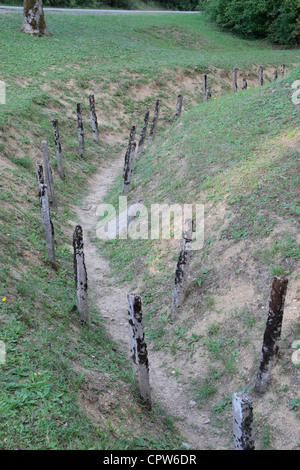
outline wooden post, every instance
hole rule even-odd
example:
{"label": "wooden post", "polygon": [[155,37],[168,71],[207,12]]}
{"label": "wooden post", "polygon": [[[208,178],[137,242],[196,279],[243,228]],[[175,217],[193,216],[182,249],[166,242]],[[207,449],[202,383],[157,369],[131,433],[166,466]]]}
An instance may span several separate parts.
{"label": "wooden post", "polygon": [[45,177],[47,186],[47,190],[49,199],[49,203],[55,207],[56,203],[54,193],[54,186],[51,165],[48,153],[47,141],[43,139],[42,144],[43,157],[44,165]]}
{"label": "wooden post", "polygon": [[[49,204],[47,190],[47,185],[39,182],[39,196],[41,212],[45,236],[46,244],[47,257],[49,262],[54,269],[58,268],[57,267],[55,258],[54,241],[54,231],[52,222],[50,216]],[[38,176],[38,181],[40,181],[40,176]]]}
{"label": "wooden post", "polygon": [[208,102],[211,97],[211,87],[208,86],[206,89],[205,101]]}
{"label": "wooden post", "polygon": [[138,144],[137,156],[138,156],[142,153],[145,140],[148,123],[149,118],[149,114],[150,112],[148,107],[147,106],[145,113],[143,124]]}
{"label": "wooden post", "polygon": [[264,67],[260,66],[259,71],[259,85],[262,86],[263,86],[264,81],[263,78],[263,68]]}
{"label": "wooden post", "polygon": [[43,183],[44,185],[44,182],[43,167],[41,163],[37,163],[39,164],[36,164],[36,170],[38,186],[38,194],[40,194],[40,188]]}
{"label": "wooden post", "polygon": [[204,103],[206,101],[206,97],[207,83],[207,75],[205,74],[203,74],[202,79],[202,87],[203,99]]}
{"label": "wooden post", "polygon": [[278,76],[277,70],[275,69],[273,74],[274,80],[274,81],[277,80]]}
{"label": "wooden post", "polygon": [[175,114],[174,121],[176,122],[179,117],[180,117],[182,110],[183,99],[183,95],[181,94],[179,94],[177,98],[177,102]]}
{"label": "wooden post", "polygon": [[242,90],[246,90],[248,85],[247,83],[247,79],[245,78],[243,78],[242,86]]}
{"label": "wooden post", "polygon": [[234,441],[234,445],[236,450],[254,450],[255,448],[253,434],[253,408],[251,400],[244,392],[240,392],[238,393],[233,393],[232,396],[233,427]]}
{"label": "wooden post", "polygon": [[79,314],[79,318],[82,323],[88,323],[88,298],[87,291],[88,287],[87,282],[87,273],[85,263],[83,245],[83,233],[81,225],[76,225],[74,230],[73,237],[74,263],[74,274],[76,290],[77,308]]}
{"label": "wooden post", "polygon": [[272,284],[269,302],[269,311],[266,325],[263,339],[263,343],[260,362],[255,389],[256,393],[261,393],[265,392],[270,372],[277,360],[279,352],[279,342],[281,334],[281,330],[284,306],[288,281],[285,277],[275,276]]}
{"label": "wooden post", "polygon": [[151,398],[149,378],[149,365],[147,347],[144,336],[144,333],[142,321],[142,306],[141,297],[134,293],[132,293],[127,295],[128,301],[128,318],[130,331],[131,347],[131,352],[133,363],[133,369],[139,395],[144,405],[149,409],[151,409]]}
{"label": "wooden post", "polygon": [[184,281],[184,277],[187,270],[190,257],[190,251],[187,246],[188,243],[192,241],[192,222],[189,222],[188,230],[184,234],[182,245],[182,249],[181,249],[176,267],[175,274],[174,286],[172,298],[171,313],[171,318],[175,319],[174,318],[176,309],[180,307],[180,303],[182,296],[183,285]]}
{"label": "wooden post", "polygon": [[58,168],[59,178],[64,179],[65,178],[65,174],[62,161],[62,152],[59,134],[58,125],[58,120],[56,119],[52,119],[51,122],[53,127],[55,144],[56,149],[56,153]]}
{"label": "wooden post", "polygon": [[82,117],[81,104],[79,103],[77,103],[77,123],[78,133],[79,151],[79,155],[82,157],[84,157],[84,130],[83,126]]}
{"label": "wooden post", "polygon": [[282,64],[281,67],[281,75],[283,78],[285,71],[285,64]]}
{"label": "wooden post", "polygon": [[95,110],[95,104],[94,95],[92,94],[90,95],[89,96],[89,103],[90,107],[91,123],[93,136],[94,140],[98,142],[99,141],[99,137],[98,126],[97,118]]}
{"label": "wooden post", "polygon": [[131,179],[133,164],[135,153],[136,146],[136,142],[133,140],[135,139],[136,127],[135,125],[132,125],[129,138],[128,146],[125,154],[125,158],[123,174],[123,186],[122,195],[123,195],[127,194],[129,187]]}
{"label": "wooden post", "polygon": [[149,142],[151,142],[154,140],[157,126],[157,122],[160,108],[161,100],[159,99],[157,99],[155,107],[154,115],[150,131],[149,138]]}
{"label": "wooden post", "polygon": [[233,68],[232,71],[232,82],[233,92],[237,92],[238,91],[237,84],[237,68]]}

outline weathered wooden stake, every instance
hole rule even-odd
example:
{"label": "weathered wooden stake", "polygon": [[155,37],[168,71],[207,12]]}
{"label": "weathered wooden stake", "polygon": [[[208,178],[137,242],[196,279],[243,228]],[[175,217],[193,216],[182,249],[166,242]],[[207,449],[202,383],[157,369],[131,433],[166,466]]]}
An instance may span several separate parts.
{"label": "weathered wooden stake", "polygon": [[128,318],[130,331],[131,347],[131,352],[133,363],[133,367],[134,373],[139,395],[144,405],[149,409],[151,409],[151,398],[149,376],[149,365],[147,347],[144,336],[143,324],[142,323],[142,306],[141,297],[133,292],[127,295],[128,301]]}
{"label": "weathered wooden stake", "polygon": [[248,395],[242,392],[237,393],[233,393],[232,396],[233,427],[234,441],[234,445],[236,450],[254,450],[255,448],[254,440],[253,435],[253,408],[251,400]]}
{"label": "weathered wooden stake", "polygon": [[180,116],[182,111],[183,99],[183,95],[181,94],[179,94],[177,98],[177,102],[175,114],[174,121],[178,121],[177,120]]}
{"label": "weathered wooden stake", "polygon": [[202,76],[202,87],[203,99],[204,103],[206,101],[206,97],[207,83],[207,76],[208,75],[204,74]]}
{"label": "weathered wooden stake", "polygon": [[59,176],[62,180],[63,179],[65,178],[65,174],[63,165],[62,160],[62,151],[59,134],[58,125],[58,120],[56,119],[52,119],[51,122],[53,127],[55,144],[56,149],[56,153],[58,169]]}
{"label": "weathered wooden stake", "polygon": [[140,136],[138,144],[137,156],[138,156],[142,153],[146,136],[147,126],[148,126],[149,114],[150,112],[148,107],[147,106],[144,117],[143,125]]}
{"label": "weathered wooden stake", "polygon": [[285,64],[282,64],[281,67],[281,75],[283,78],[285,71]]}
{"label": "weathered wooden stake", "polygon": [[248,85],[247,83],[247,79],[245,78],[243,78],[242,86],[242,90],[246,90]]}
{"label": "weathered wooden stake", "polygon": [[98,142],[99,140],[99,135],[97,118],[95,110],[95,102],[94,95],[92,94],[90,95],[89,96],[89,103],[90,107],[91,123],[93,136],[94,140]]}
{"label": "weathered wooden stake", "polygon": [[264,67],[260,66],[259,71],[259,85],[262,86],[263,86],[264,81],[263,78],[263,68]]}
{"label": "weathered wooden stake", "polygon": [[84,131],[82,117],[81,103],[77,103],[77,123],[78,133],[79,151],[79,155],[82,157],[84,157]]}
{"label": "weathered wooden stake", "polygon": [[[55,258],[54,239],[54,231],[52,222],[50,216],[49,204],[47,190],[47,185],[40,182],[42,178],[39,172],[38,178],[39,186],[39,196],[41,212],[45,236],[46,244],[47,257],[49,262],[54,269],[58,268],[57,267]],[[40,166],[39,171],[40,173]]]}
{"label": "weathered wooden stake", "polygon": [[277,361],[279,352],[279,342],[281,334],[281,330],[286,293],[287,289],[288,281],[285,277],[275,276],[272,284],[269,302],[269,310],[263,339],[263,343],[260,362],[255,389],[256,393],[263,393],[266,389],[270,371]]}
{"label": "weathered wooden stake", "polygon": [[275,69],[273,74],[274,80],[274,81],[277,80],[278,76],[277,70]]}
{"label": "weathered wooden stake", "polygon": [[49,199],[49,203],[55,207],[56,203],[54,193],[54,186],[51,165],[48,153],[47,140],[43,140],[42,143],[43,158],[44,164],[45,177],[47,186],[47,190]]}
{"label": "weathered wooden stake", "polygon": [[206,89],[205,101],[208,102],[211,97],[211,87],[208,86]]}
{"label": "weathered wooden stake", "polygon": [[176,309],[180,307],[180,300],[181,302],[185,274],[187,270],[191,252],[188,248],[187,244],[192,241],[192,222],[188,222],[188,230],[184,233],[182,245],[182,249],[181,249],[176,267],[175,274],[174,286],[172,298],[171,311],[171,318],[174,319]]}
{"label": "weathered wooden stake", "polygon": [[74,266],[74,274],[76,290],[77,308],[79,314],[79,318],[82,323],[88,323],[88,297],[87,292],[88,288],[87,279],[87,273],[85,263],[83,245],[83,233],[81,225],[76,225],[74,230],[73,237],[73,244]]}
{"label": "weathered wooden stake", "polygon": [[41,163],[37,163],[39,164],[36,164],[36,170],[38,186],[38,195],[40,195],[40,188],[43,183],[44,185],[44,182],[43,167]]}
{"label": "weathered wooden stake", "polygon": [[150,131],[149,136],[149,142],[151,142],[154,140],[157,126],[157,122],[159,114],[160,107],[161,101],[160,99],[157,99],[155,107],[154,115]]}
{"label": "weathered wooden stake", "polygon": [[123,186],[122,195],[126,195],[128,191],[131,179],[133,165],[135,153],[136,146],[136,142],[133,140],[135,139],[136,127],[135,125],[132,125],[129,138],[128,146],[125,154],[125,158],[123,174]]}
{"label": "weathered wooden stake", "polygon": [[233,68],[232,71],[232,82],[233,92],[237,92],[238,91],[237,84],[237,68]]}

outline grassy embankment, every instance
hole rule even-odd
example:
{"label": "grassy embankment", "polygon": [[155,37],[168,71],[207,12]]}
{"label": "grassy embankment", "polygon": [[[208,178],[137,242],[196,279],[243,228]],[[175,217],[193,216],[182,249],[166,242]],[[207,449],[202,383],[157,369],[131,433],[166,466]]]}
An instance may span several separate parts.
{"label": "grassy embankment", "polygon": [[[209,261],[219,237],[226,243],[253,241],[253,262],[258,262],[264,281],[255,267],[253,276],[264,300],[273,271],[290,271],[291,281],[298,275],[293,264],[298,252],[291,230],[280,231],[278,240],[273,240],[277,218],[293,227],[296,211],[294,188],[289,185],[296,178],[295,163],[296,150],[288,150],[288,143],[296,138],[296,111],[290,100],[290,89],[279,84],[239,96],[225,96],[206,105],[202,104],[183,117],[176,130],[170,129],[177,92],[185,92],[185,111],[200,101],[201,72],[210,71],[217,98],[228,90],[232,66],[256,72],[258,65],[277,66],[284,62],[290,69],[299,57],[298,51],[282,51],[258,42],[241,41],[219,32],[205,23],[201,17],[167,16],[133,17],[90,17],[47,15],[47,25],[53,36],[41,39],[25,37],[18,30],[22,16],[16,13],[6,13],[1,16],[0,39],[5,45],[1,53],[1,78],[7,84],[7,103],[0,108],[1,142],[1,300],[1,339],[7,346],[7,362],[1,366],[1,449],[160,448],[178,448],[180,443],[173,431],[173,421],[157,407],[148,415],[133,397],[131,367],[106,337],[97,311],[91,306],[91,326],[81,328],[73,308],[75,302],[71,246],[72,205],[80,201],[88,178],[104,160],[117,157],[125,148],[130,123],[135,120],[140,125],[146,104],[153,106],[158,95],[164,100],[155,150],[147,152],[135,168],[133,189],[141,191],[147,203],[168,199],[171,190],[175,200],[205,196],[216,214],[219,200],[231,206],[231,212],[226,211],[226,227],[222,218],[206,243],[205,249],[196,260],[188,308],[198,319],[205,305],[217,313],[213,284],[217,267]],[[163,286],[171,290],[175,257],[164,274],[165,257],[176,256],[177,245],[171,250],[143,244],[142,269],[137,273],[132,263],[132,277],[140,276],[140,285],[146,307],[147,337],[173,356],[187,349],[171,339],[173,332],[188,348],[190,358],[195,345],[200,356],[211,352],[219,363],[219,373],[213,376],[223,381],[227,394],[240,384],[236,363],[240,345],[230,343],[229,337],[216,321],[207,336],[201,330],[189,342],[190,331],[180,324],[176,333],[167,322],[168,296],[164,295],[165,309],[158,308]],[[35,163],[41,162],[41,141],[44,137],[49,141],[59,208],[51,211],[55,232],[59,271],[53,272],[45,261],[45,248],[36,191]],[[67,178],[62,182],[57,177],[51,125],[49,121],[53,116],[59,119]],[[82,100],[86,119],[86,160],[82,160],[77,156],[75,103]],[[89,135],[87,99],[89,92],[95,92],[101,135],[100,145],[96,146]],[[106,247],[106,254],[112,258],[118,280],[124,263],[134,262],[130,243]],[[256,322],[260,337],[252,327],[252,314],[246,307],[239,312],[232,307],[232,318],[240,317],[243,325],[249,323],[245,342],[251,342],[252,334],[260,342],[264,316]],[[206,377],[195,377],[189,382],[201,407],[205,387],[218,386],[208,370]],[[79,402],[92,391],[102,405],[96,418],[86,417]],[[231,366],[222,362],[222,348],[230,348]],[[164,166],[164,175],[159,176],[159,167],[166,158],[176,165]],[[219,396],[209,392],[208,406],[216,404]],[[238,266],[232,275],[243,277],[243,267]],[[146,267],[155,262],[154,275],[150,275]],[[155,318],[160,318],[161,327],[159,333],[154,325]],[[116,188],[109,200],[116,201]],[[149,260],[149,249],[156,259]]]}

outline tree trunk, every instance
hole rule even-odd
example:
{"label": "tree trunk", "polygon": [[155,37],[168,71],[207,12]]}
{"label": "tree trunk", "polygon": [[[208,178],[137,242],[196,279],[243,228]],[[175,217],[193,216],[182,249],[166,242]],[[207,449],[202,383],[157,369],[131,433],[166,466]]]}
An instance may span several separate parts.
{"label": "tree trunk", "polygon": [[34,36],[51,36],[47,28],[45,21],[42,0],[24,0],[24,14],[23,23],[21,29],[25,33]]}

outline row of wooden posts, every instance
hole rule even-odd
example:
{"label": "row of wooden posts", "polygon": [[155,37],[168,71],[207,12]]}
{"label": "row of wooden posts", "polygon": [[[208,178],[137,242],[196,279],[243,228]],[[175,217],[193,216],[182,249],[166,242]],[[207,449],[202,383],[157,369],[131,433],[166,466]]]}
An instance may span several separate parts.
{"label": "row of wooden posts", "polygon": [[[260,364],[255,389],[256,393],[263,393],[266,389],[270,372],[278,356],[282,319],[287,286],[287,279],[280,277],[275,277],[272,284],[269,305],[269,312],[264,335]],[[149,364],[142,319],[142,297],[134,292],[127,295],[127,305],[131,344],[131,353],[136,384],[138,393],[145,407],[151,409],[151,399],[149,373]],[[46,185],[44,179],[43,163],[37,164],[36,171],[41,212],[45,235],[47,255],[48,260],[53,268],[57,268],[54,246],[54,230],[50,215],[50,205],[56,207],[52,170],[48,153],[47,140],[42,140],[42,146]],[[73,234],[74,277],[75,281],[77,307],[79,319],[83,323],[88,323],[88,287],[87,272],[85,264],[83,240],[83,230],[80,225],[76,225]],[[254,449],[254,444],[252,424],[252,401],[245,393],[237,393],[232,395],[233,425],[235,449]],[[125,157],[123,175],[123,195],[127,193],[131,178],[134,156],[141,156],[145,143],[150,111],[147,106],[138,144],[135,143],[136,126],[132,125]],[[180,301],[183,288],[183,283],[187,268],[190,255],[188,244],[191,240],[192,223],[184,234],[182,245],[175,272],[175,277],[171,308],[171,320],[175,319],[177,310],[180,306]],[[57,118],[52,121],[59,177],[65,179]],[[81,105],[77,103],[78,152],[81,157],[85,155],[84,134]],[[98,142],[99,136],[94,96],[90,94],[89,99],[92,131],[94,140]],[[150,144],[154,140],[161,102],[159,98],[156,103],[148,140]],[[183,95],[179,94],[177,99],[174,122],[180,117],[182,109]],[[207,76],[203,75],[203,100],[208,102],[211,92],[207,84]],[[237,91],[236,80],[236,69],[233,69],[233,77],[234,91]],[[260,84],[263,85],[262,67],[260,73]],[[284,74],[284,65],[280,72]]]}
{"label": "row of wooden posts", "polygon": [[[212,91],[210,86],[208,86],[208,78],[207,74],[202,74],[202,85],[203,101],[207,102],[212,96]],[[232,69],[232,88],[233,92],[237,92],[238,88],[237,77],[238,70],[236,67]],[[262,66],[260,66],[258,72],[258,82],[259,86],[263,86],[264,82],[264,70]],[[245,76],[242,80],[241,90],[247,90],[248,86],[247,78]],[[285,64],[281,64],[280,71],[282,77],[284,76],[285,70]],[[278,77],[278,73],[277,69],[274,69],[273,76],[274,80],[277,80]]]}
{"label": "row of wooden posts", "polygon": [[[126,195],[129,189],[132,173],[133,164],[135,156],[138,157],[142,153],[146,138],[146,134],[149,117],[149,108],[147,107],[145,112],[143,124],[139,138],[138,143],[135,142],[136,126],[134,123],[131,128],[128,145],[125,156],[123,175],[123,186],[122,195]],[[153,119],[149,135],[149,144],[153,141],[155,136],[161,101],[159,98],[156,102]],[[208,78],[207,74],[202,74],[202,85],[203,101],[208,102],[212,95],[211,86],[208,86]],[[174,121],[176,122],[181,115],[183,103],[183,94],[178,94],[177,99]],[[233,92],[238,92],[237,75],[238,70],[236,67],[232,69],[232,86]],[[265,70],[260,65],[258,75],[258,82],[261,87],[264,83],[263,71]],[[243,78],[242,85],[242,91],[248,88],[247,78]],[[285,64],[282,64],[280,68],[281,72],[281,76],[284,76],[285,70]],[[278,73],[276,68],[273,74],[275,81],[278,77]]]}
{"label": "row of wooden posts", "polygon": [[[42,140],[43,163],[36,164],[36,172],[38,184],[38,190],[43,226],[45,235],[47,258],[51,266],[56,270],[57,267],[54,244],[54,229],[50,214],[50,207],[55,208],[57,204],[54,188],[53,174],[49,156],[47,140]],[[74,273],[76,285],[77,306],[79,315],[81,321],[86,322],[88,318],[87,287],[87,282],[86,271],[84,263],[83,244],[82,227],[78,224],[74,230],[73,238],[74,260]],[[133,125],[131,130],[128,147],[125,157],[124,174],[123,195],[127,192],[132,170],[132,166],[136,145],[134,141],[136,125]],[[61,145],[57,119],[51,119],[53,130],[58,172],[59,177],[64,180],[66,176],[62,156],[62,149]],[[81,102],[76,104],[78,139],[78,153],[83,159],[85,154],[85,144]],[[93,137],[97,143],[99,140],[99,135],[97,117],[95,110],[95,101],[94,96],[92,93],[89,98],[91,125]],[[146,133],[150,111],[148,107],[144,117],[144,121],[138,145],[138,154],[141,154],[145,141]],[[158,99],[155,105],[154,115],[149,137],[149,143],[154,140],[161,101]],[[181,106],[177,104],[175,115],[175,121],[180,116],[181,110]],[[179,95],[178,101],[179,103],[182,95]]]}

